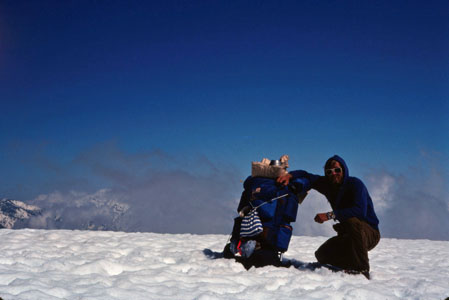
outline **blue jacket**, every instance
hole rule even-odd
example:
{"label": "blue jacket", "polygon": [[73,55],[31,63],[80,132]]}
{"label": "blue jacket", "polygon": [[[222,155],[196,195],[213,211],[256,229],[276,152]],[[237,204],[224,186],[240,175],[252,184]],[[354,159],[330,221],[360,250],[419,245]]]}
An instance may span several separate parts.
{"label": "blue jacket", "polygon": [[308,185],[307,189],[313,188],[325,196],[329,202],[337,219],[342,222],[352,217],[356,217],[361,220],[365,221],[378,231],[378,227],[379,221],[374,210],[373,202],[363,182],[359,179],[355,177],[350,177],[348,168],[344,160],[336,154],[327,161],[333,160],[337,161],[341,164],[344,174],[343,184],[336,190],[325,176],[314,175],[302,170],[289,172],[293,176],[292,180],[307,180]]}

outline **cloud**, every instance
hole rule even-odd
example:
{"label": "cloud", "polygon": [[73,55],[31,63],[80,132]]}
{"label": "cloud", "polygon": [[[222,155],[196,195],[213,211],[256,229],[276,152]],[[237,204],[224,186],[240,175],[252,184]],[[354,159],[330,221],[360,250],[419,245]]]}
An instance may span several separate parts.
{"label": "cloud", "polygon": [[34,228],[57,229],[94,229],[123,230],[123,221],[129,208],[124,195],[115,194],[106,189],[102,189],[92,194],[72,191],[68,193],[55,192],[45,195],[40,195],[35,199],[31,203],[43,209],[43,213],[39,216],[31,218],[28,225]]}
{"label": "cloud", "polygon": [[380,228],[382,236],[388,237],[416,239],[417,238],[441,240],[449,240],[449,220],[447,217],[449,210],[449,198],[445,187],[439,183],[443,181],[442,173],[438,171],[438,168],[430,168],[426,170],[418,168],[406,175],[394,175],[386,171],[378,170],[373,170],[368,177],[367,184],[368,188],[373,200],[376,211],[380,220]]}
{"label": "cloud", "polygon": [[378,214],[382,214],[392,206],[394,201],[394,190],[396,179],[391,175],[387,173],[375,173],[368,176],[367,185],[372,187],[369,192],[372,199],[375,204],[375,209]]}
{"label": "cloud", "polygon": [[194,159],[184,158],[174,158],[160,151],[133,154],[120,150],[114,143],[97,146],[79,155],[73,163],[109,187],[101,188],[94,192],[74,191],[54,192],[38,196],[31,203],[44,209],[44,214],[30,223],[33,227],[44,228],[89,229],[101,229],[131,231],[145,231],[169,233],[225,233],[230,232],[240,193],[241,182],[232,167],[220,165],[200,156]]}
{"label": "cloud", "polygon": [[[63,179],[64,187],[70,187],[70,181],[76,182],[89,181],[89,188],[84,189],[75,184],[71,190],[66,188],[41,195],[28,202],[42,208],[44,212],[40,217],[32,218],[30,226],[38,228],[97,229],[131,231],[146,231],[168,233],[230,233],[242,189],[241,180],[250,174],[240,174],[232,164],[218,162],[203,156],[192,157],[172,156],[160,150],[133,153],[122,149],[115,143],[111,142],[98,145],[79,154],[60,174],[73,174]],[[423,162],[404,174],[395,174],[386,170],[372,170],[360,177],[364,181],[373,200],[380,222],[381,236],[399,238],[449,240],[449,219],[447,215],[449,211],[449,197],[444,175],[438,162],[425,163]],[[318,224],[312,220],[318,212],[326,212],[331,209],[325,197],[312,190],[299,208],[297,222],[293,224],[294,235],[331,236],[335,234],[332,228],[333,222]]]}
{"label": "cloud", "polygon": [[44,214],[38,217],[33,218],[29,225],[34,228],[63,229],[93,229],[106,230],[158,232],[165,233],[228,233],[232,227],[232,218],[238,199],[228,187],[229,183],[220,179],[194,176],[186,172],[178,171],[176,172],[158,173],[148,178],[139,185],[134,184],[132,189],[103,189],[91,194],[72,191],[68,193],[55,192],[47,195],[41,195],[35,199],[31,203],[43,209]]}
{"label": "cloud", "polygon": [[332,227],[333,222],[326,222],[322,224],[316,223],[314,220],[315,215],[318,213],[327,212],[331,210],[330,206],[325,197],[317,192],[311,189],[301,205],[299,205],[297,220],[293,225],[295,235],[318,236],[331,236],[336,234]]}
{"label": "cloud", "polygon": [[[367,187],[380,222],[381,236],[395,238],[449,240],[449,220],[447,216],[449,212],[449,198],[448,187],[445,183],[444,171],[440,162],[433,155],[432,160],[424,159],[418,164],[411,166],[409,171],[404,174],[394,174],[386,170],[371,169],[368,173],[361,177]],[[327,222],[323,224],[318,224],[313,221],[313,217],[320,212],[326,212],[331,210],[329,203],[323,195],[312,190],[299,208],[297,221],[294,225],[294,233],[298,235],[325,236],[336,235],[332,228],[333,222]]]}
{"label": "cloud", "polygon": [[[420,163],[410,167],[409,171],[404,174],[394,174],[387,170],[372,169],[361,178],[367,186],[380,222],[379,226],[383,237],[417,239],[449,240],[449,220],[447,216],[449,212],[449,194],[442,165],[434,154],[431,160],[424,158]],[[327,222],[323,224],[317,224],[312,220],[316,213],[330,211],[330,206],[324,196],[312,190],[299,208],[298,219],[294,227],[294,233],[300,235],[317,235],[330,236],[335,234],[332,228],[333,222]]]}

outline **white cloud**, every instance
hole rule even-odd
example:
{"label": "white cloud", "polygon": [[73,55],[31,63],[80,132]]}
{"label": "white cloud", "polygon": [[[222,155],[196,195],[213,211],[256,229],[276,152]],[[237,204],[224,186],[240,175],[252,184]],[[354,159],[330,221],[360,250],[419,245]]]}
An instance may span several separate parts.
{"label": "white cloud", "polygon": [[332,227],[334,223],[333,221],[326,222],[322,224],[316,223],[314,220],[314,218],[317,213],[321,213],[331,211],[330,205],[325,197],[312,189],[308,194],[301,205],[300,204],[298,210],[297,221],[291,225],[293,225],[295,235],[318,236],[331,236],[336,234]]}
{"label": "white cloud", "polygon": [[382,213],[393,205],[394,197],[394,187],[396,183],[395,179],[392,175],[385,173],[378,174],[369,176],[367,184],[371,187],[369,191],[371,197],[375,206],[376,213]]}
{"label": "white cloud", "polygon": [[[243,188],[240,179],[246,177],[229,164],[223,165],[203,157],[195,159],[183,157],[172,157],[160,151],[141,153],[130,153],[122,150],[113,143],[98,146],[81,154],[66,168],[58,168],[65,171],[59,178],[67,178],[61,189],[38,196],[31,203],[43,208],[45,212],[38,218],[33,218],[32,225],[41,228],[85,228],[176,233],[230,233],[239,198]],[[443,176],[441,163],[434,162],[420,165],[415,164],[411,170],[405,174],[394,174],[385,170],[372,170],[364,176],[360,176],[367,186],[380,221],[381,234],[387,237],[444,239],[449,240],[449,219],[447,215],[449,208],[447,177]],[[309,195],[299,207],[297,222],[293,224],[294,234],[317,236],[333,236],[332,222],[317,224],[313,220],[316,213],[330,211],[330,206],[325,197],[312,190]],[[96,183],[82,187],[77,182],[91,182]],[[53,186],[58,186],[59,182],[50,182]],[[78,174],[73,178],[65,174]],[[70,189],[66,186],[76,186]]]}
{"label": "white cloud", "polygon": [[446,189],[448,188],[441,184],[442,179],[442,173],[433,168],[424,169],[416,168],[405,175],[394,175],[385,171],[377,170],[373,170],[368,174],[367,186],[374,203],[375,209],[380,221],[379,225],[382,236],[388,237],[405,238],[420,238],[442,240],[449,240],[449,220],[447,217],[447,209],[449,205],[449,199]]}
{"label": "white cloud", "polygon": [[97,229],[124,230],[122,220],[129,208],[126,198],[107,189],[102,189],[92,194],[88,194],[84,192],[71,191],[67,193],[63,193],[56,191],[47,195],[40,195],[31,203],[43,209],[43,214],[32,219],[30,223],[33,227],[55,229],[53,228],[76,229]]}

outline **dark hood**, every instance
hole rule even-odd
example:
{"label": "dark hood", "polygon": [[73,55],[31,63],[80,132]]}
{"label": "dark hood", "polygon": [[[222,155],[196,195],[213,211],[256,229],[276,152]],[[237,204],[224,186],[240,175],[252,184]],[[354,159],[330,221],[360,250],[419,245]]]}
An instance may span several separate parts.
{"label": "dark hood", "polygon": [[337,155],[333,155],[335,156],[330,157],[326,162],[325,166],[327,166],[330,161],[334,160],[339,162],[343,169],[344,176],[343,183],[345,183],[346,182],[348,177],[349,177],[349,170],[344,160],[344,159]]}

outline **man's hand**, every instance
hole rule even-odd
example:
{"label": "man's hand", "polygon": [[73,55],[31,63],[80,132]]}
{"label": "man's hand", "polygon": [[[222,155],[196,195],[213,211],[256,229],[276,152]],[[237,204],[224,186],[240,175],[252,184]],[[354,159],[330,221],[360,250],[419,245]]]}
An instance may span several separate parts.
{"label": "man's hand", "polygon": [[329,219],[326,213],[318,213],[315,217],[315,219],[314,217],[315,222],[320,223],[320,224],[326,222],[324,221],[328,221]]}
{"label": "man's hand", "polygon": [[292,176],[291,174],[287,173],[287,174],[279,176],[276,181],[278,181],[276,182],[282,184],[286,186],[288,185],[290,180],[291,180]]}

